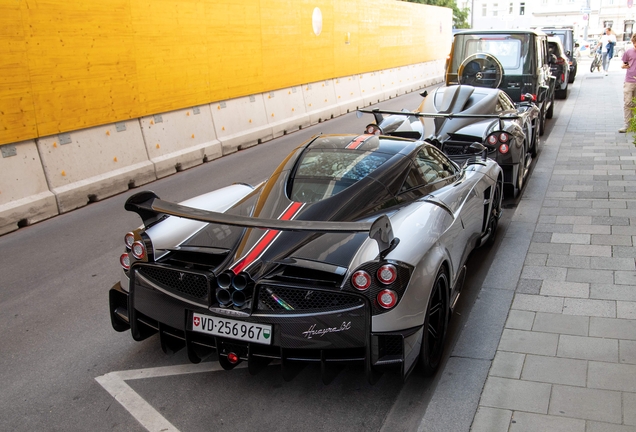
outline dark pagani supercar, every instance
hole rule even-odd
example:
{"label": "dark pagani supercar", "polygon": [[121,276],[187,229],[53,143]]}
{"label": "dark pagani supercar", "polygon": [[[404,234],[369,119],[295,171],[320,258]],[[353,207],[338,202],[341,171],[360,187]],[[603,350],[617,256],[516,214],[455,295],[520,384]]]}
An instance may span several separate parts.
{"label": "dark pagani supercar", "polygon": [[177,204],[161,200],[152,192],[135,193],[126,201],[125,209],[138,213],[144,225],[125,235],[126,250],[119,259],[124,269],[122,280],[110,289],[109,306],[112,325],[116,331],[129,331],[138,342],[158,332],[162,349],[168,353],[185,348],[191,362],[199,362],[214,352],[226,370],[246,360],[250,372],[254,374],[273,360],[280,361],[284,378],[291,379],[306,362],[320,363],[325,383],[345,364],[356,361],[364,366],[371,383],[386,369],[396,369],[405,379],[418,363],[425,374],[433,374],[440,362],[448,321],[462,288],[468,255],[477,246],[493,243],[501,211],[503,175],[499,166],[485,156],[486,150],[480,143],[472,146],[473,155],[460,167],[431,144],[396,137],[369,135],[320,135],[301,145],[287,157],[268,180],[255,187],[238,183]]}
{"label": "dark pagani supercar", "polygon": [[401,111],[361,110],[363,112],[374,114],[376,123],[367,126],[366,132],[426,140],[441,150],[453,160],[461,164],[467,158],[472,156],[470,146],[475,142],[482,143],[488,150],[488,156],[497,162],[503,169],[507,195],[516,197],[523,186],[533,157],[537,155],[538,139],[539,108],[532,102],[513,103],[509,96],[503,91],[495,88],[475,87],[467,85],[455,85],[436,89],[432,94],[422,93],[424,99],[416,111]]}

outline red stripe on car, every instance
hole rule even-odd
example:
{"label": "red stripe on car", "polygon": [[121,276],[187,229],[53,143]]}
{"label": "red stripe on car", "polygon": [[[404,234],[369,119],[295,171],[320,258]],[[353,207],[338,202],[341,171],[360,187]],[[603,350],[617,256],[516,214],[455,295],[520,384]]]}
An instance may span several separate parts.
{"label": "red stripe on car", "polygon": [[346,146],[346,149],[357,149],[364,144],[365,141],[370,138],[374,136],[375,135],[369,134],[365,134],[357,137]]}
{"label": "red stripe on car", "polygon": [[[261,256],[280,234],[280,230],[267,230],[264,235],[260,238],[247,254],[231,267],[234,274],[238,274],[249,266]],[[305,203],[294,202],[287,207],[287,208],[278,219],[281,220],[292,220],[299,212]]]}

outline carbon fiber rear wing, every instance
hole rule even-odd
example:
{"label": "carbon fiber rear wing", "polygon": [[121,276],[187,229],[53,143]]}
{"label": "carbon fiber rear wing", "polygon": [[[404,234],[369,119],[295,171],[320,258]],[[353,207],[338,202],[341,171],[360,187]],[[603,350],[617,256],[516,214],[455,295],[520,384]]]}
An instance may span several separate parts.
{"label": "carbon fiber rear wing", "polygon": [[359,113],[364,113],[373,114],[376,122],[379,124],[383,119],[382,114],[394,115],[437,118],[447,118],[451,119],[458,118],[472,118],[485,119],[489,118],[498,119],[500,129],[504,129],[503,120],[511,120],[518,119],[522,116],[516,115],[500,114],[473,114],[451,113],[426,113],[410,111],[404,111],[382,110],[377,109],[367,110],[362,110],[358,110]]}
{"label": "carbon fiber rear wing", "polygon": [[142,191],[129,197],[124,206],[126,210],[137,213],[142,219],[146,228],[155,223],[164,215],[174,216],[204,222],[251,228],[269,229],[273,230],[324,233],[345,233],[368,232],[370,238],[377,242],[381,254],[386,253],[396,245],[398,240],[394,238],[391,222],[387,216],[383,215],[371,222],[316,221],[265,219],[216,212],[194,208],[162,200],[153,191]]}

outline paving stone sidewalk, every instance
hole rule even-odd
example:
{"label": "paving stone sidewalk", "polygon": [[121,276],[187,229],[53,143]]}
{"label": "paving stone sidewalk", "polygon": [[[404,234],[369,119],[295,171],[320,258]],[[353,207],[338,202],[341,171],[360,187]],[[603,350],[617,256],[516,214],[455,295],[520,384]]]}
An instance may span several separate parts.
{"label": "paving stone sidewalk", "polygon": [[489,272],[482,288],[514,293],[501,337],[490,367],[471,428],[473,432],[524,431],[636,432],[636,148],[632,143],[632,135],[617,133],[622,125],[622,85],[624,74],[615,58],[608,76],[587,71],[590,63],[583,61],[565,104],[561,103],[553,121],[554,127],[542,146],[537,163],[495,258],[504,260],[511,253],[525,255],[525,261],[502,272]]}

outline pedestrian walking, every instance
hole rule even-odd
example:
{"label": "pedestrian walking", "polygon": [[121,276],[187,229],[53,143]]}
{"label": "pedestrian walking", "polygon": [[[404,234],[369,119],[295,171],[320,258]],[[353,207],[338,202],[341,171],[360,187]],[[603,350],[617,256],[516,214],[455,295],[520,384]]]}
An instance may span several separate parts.
{"label": "pedestrian walking", "polygon": [[605,31],[605,33],[600,39],[597,49],[600,48],[602,55],[602,62],[605,75],[608,75],[609,64],[613,56],[614,48],[616,44],[617,40],[615,34],[613,34],[612,30],[609,26]]}
{"label": "pedestrian walking", "polygon": [[618,131],[621,133],[626,133],[630,125],[630,121],[633,117],[634,99],[636,96],[636,49],[633,47],[636,46],[636,33],[631,36],[632,47],[625,51],[622,57],[622,68],[627,70],[623,86],[624,104],[624,126]]}

